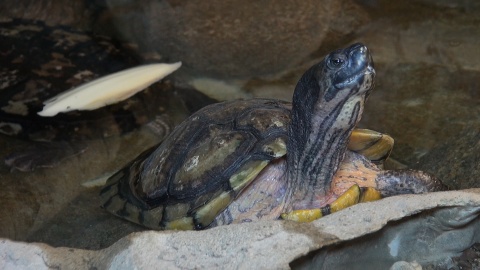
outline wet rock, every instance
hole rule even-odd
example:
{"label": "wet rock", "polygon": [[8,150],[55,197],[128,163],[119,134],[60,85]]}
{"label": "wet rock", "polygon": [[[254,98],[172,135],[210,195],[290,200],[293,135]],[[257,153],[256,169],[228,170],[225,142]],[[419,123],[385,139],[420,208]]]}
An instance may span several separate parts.
{"label": "wet rock", "polygon": [[[365,14],[350,1],[346,1],[344,6],[341,1],[324,0],[320,1],[265,1],[261,2],[232,0],[224,1],[144,1],[140,2],[108,0],[109,8],[100,16],[95,30],[108,32],[113,28],[116,34],[128,40],[139,44],[141,48],[157,51],[171,61],[184,61],[184,69],[188,68],[195,74],[217,77],[240,78],[270,74],[293,67],[303,61],[321,45],[332,22],[335,30],[339,34],[352,32],[358,25],[364,23],[366,18]],[[341,25],[342,17],[346,21]]]}
{"label": "wet rock", "polygon": [[[43,230],[44,226],[57,216],[63,211],[67,213],[83,210],[88,211],[84,215],[95,217],[97,212],[102,212],[97,201],[95,205],[85,204],[84,208],[66,209],[81,194],[91,196],[91,200],[98,199],[98,193],[92,193],[80,184],[89,180],[94,179],[106,173],[116,171],[130,161],[132,156],[135,156],[147,147],[159,142],[157,137],[149,132],[134,132],[122,137],[114,137],[103,140],[93,140],[88,142],[88,149],[95,149],[95,151],[87,151],[82,155],[77,155],[63,161],[59,166],[26,173],[18,171],[10,172],[6,165],[0,163],[0,172],[1,176],[0,187],[1,192],[0,201],[1,206],[0,211],[0,236],[25,241],[31,237],[34,241],[44,240],[40,237],[36,237],[38,230]],[[6,137],[0,137],[0,157],[29,145],[29,143]],[[71,230],[71,224],[64,220],[65,228],[57,228],[57,232],[68,234],[68,230]],[[92,224],[82,223],[77,219],[73,218],[70,222],[77,222],[81,231]],[[53,233],[47,236],[61,244],[62,235]],[[106,234],[99,230],[98,234]],[[64,218],[69,216],[64,214]],[[67,239],[71,236],[62,238]]]}
{"label": "wet rock", "polygon": [[[167,232],[146,231],[132,234],[120,240],[108,248],[96,251],[70,248],[56,248],[43,244],[30,244],[4,240],[0,241],[0,256],[4,268],[43,269],[54,267],[61,269],[109,268],[118,269],[130,269],[134,267],[138,269],[160,268],[171,269],[222,269],[226,267],[240,269],[287,269],[291,267],[311,266],[333,265],[334,262],[357,267],[369,265],[369,269],[387,269],[397,261],[416,261],[422,265],[435,262],[439,265],[449,261],[451,256],[457,255],[477,239],[480,234],[479,218],[480,208],[480,189],[445,192],[420,195],[407,195],[388,198],[377,202],[360,204],[311,223],[302,224],[293,222],[273,221],[222,226],[203,231]],[[338,256],[328,256],[328,262],[320,260],[317,255],[323,252],[338,252],[345,246],[345,252]],[[382,263],[377,268],[372,264],[373,260]],[[371,243],[360,247],[356,245],[371,241]],[[353,251],[353,255],[347,255]]]}
{"label": "wet rock", "polygon": [[461,256],[453,258],[453,261],[457,264],[460,269],[480,269],[480,243],[476,243],[476,244],[471,247],[471,248],[464,251]]}
{"label": "wet rock", "polygon": [[0,3],[0,11],[1,9],[0,19],[3,20],[13,18],[18,18],[36,20],[41,20],[50,25],[56,25],[58,24],[69,25],[86,28],[90,21],[90,17],[91,13],[86,4],[87,1],[79,0],[70,1],[66,0],[55,1],[45,0],[34,1],[28,0],[24,1],[10,0],[2,0]]}
{"label": "wet rock", "polygon": [[376,63],[377,77],[377,86],[369,100],[362,121],[362,126],[390,134],[395,140],[392,157],[406,165],[432,173],[454,188],[478,187],[474,179],[478,179],[478,161],[477,149],[480,118],[480,95],[478,78],[480,71],[478,54],[473,53],[480,44],[477,38],[479,17],[470,15],[478,11],[478,5],[461,1],[454,2],[421,0],[402,3],[382,0],[374,1],[359,1],[376,20],[362,28],[358,39],[369,45]]}
{"label": "wet rock", "polygon": [[[378,19],[374,22],[367,25],[359,31],[361,35],[361,40],[371,47],[375,62],[414,63],[420,63],[442,65],[455,69],[459,68],[469,70],[480,71],[480,56],[474,53],[480,45],[479,39],[480,29],[476,26],[480,21],[478,16],[470,15],[478,11],[478,6],[471,10],[447,9],[443,7],[436,8],[411,1],[407,3],[385,1],[377,1],[384,2],[383,6],[374,8],[364,8],[372,13],[370,15]],[[384,27],[387,25],[395,25],[395,27]]]}
{"label": "wet rock", "polygon": [[454,1],[446,0],[417,0],[417,2],[424,3],[433,6],[443,7],[461,9],[467,11],[473,12],[471,8],[478,8],[480,7],[480,3],[476,1],[464,0],[458,0]]}
{"label": "wet rock", "polygon": [[100,188],[92,188],[80,193],[77,197],[73,199],[39,228],[35,231],[31,233],[25,241],[32,242],[39,242],[47,244],[54,247],[72,247],[82,249],[102,249],[110,246],[127,235],[133,232],[143,231],[146,229],[140,226],[115,217],[100,207],[101,203],[99,195]]}
{"label": "wet rock", "polygon": [[[463,135],[459,132],[469,125],[478,129],[480,121],[480,108],[478,104],[479,96],[477,79],[480,73],[461,69],[452,69],[448,67],[437,65],[413,64],[377,63],[377,85],[375,90],[369,98],[361,124],[362,126],[390,134],[395,140],[395,146],[391,156],[407,165],[412,166],[431,150],[449,140],[460,140]],[[442,174],[434,172],[438,177],[442,178]],[[444,162],[450,162],[446,158]]]}
{"label": "wet rock", "polygon": [[480,180],[480,124],[471,124],[443,143],[436,147],[426,155],[421,158],[419,162],[412,167],[442,176],[442,181],[447,185],[454,189],[463,189],[476,187],[480,187],[479,178]]}

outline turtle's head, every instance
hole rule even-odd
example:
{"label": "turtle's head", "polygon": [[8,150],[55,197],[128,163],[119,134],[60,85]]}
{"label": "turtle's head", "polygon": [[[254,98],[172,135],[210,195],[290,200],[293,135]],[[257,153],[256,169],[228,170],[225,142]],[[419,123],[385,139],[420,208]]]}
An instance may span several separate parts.
{"label": "turtle's head", "polygon": [[328,88],[324,95],[327,100],[334,98],[338,91],[349,91],[353,94],[359,94],[368,93],[373,87],[373,79],[375,75],[373,60],[368,49],[364,44],[357,43],[347,48],[335,51],[329,54],[325,59],[323,64],[324,72],[320,72],[320,75],[325,75],[324,79],[331,78],[331,87]]}
{"label": "turtle's head", "polygon": [[319,63],[311,67],[302,77],[299,81],[294,92],[291,117],[291,124],[289,128],[288,157],[289,172],[290,178],[295,178],[296,185],[300,185],[302,190],[315,190],[319,192],[325,192],[344,155],[350,134],[360,118],[363,111],[365,98],[373,87],[375,72],[373,66],[373,61],[369,51],[365,45],[358,43],[345,48],[337,50],[330,53]]}
{"label": "turtle's head", "polygon": [[330,53],[319,63],[311,67],[302,77],[299,81],[295,90],[293,102],[300,101],[300,104],[311,104],[328,103],[331,101],[339,101],[355,95],[366,95],[373,87],[375,73],[373,61],[369,51],[367,47],[359,42],[346,48],[337,50]]}

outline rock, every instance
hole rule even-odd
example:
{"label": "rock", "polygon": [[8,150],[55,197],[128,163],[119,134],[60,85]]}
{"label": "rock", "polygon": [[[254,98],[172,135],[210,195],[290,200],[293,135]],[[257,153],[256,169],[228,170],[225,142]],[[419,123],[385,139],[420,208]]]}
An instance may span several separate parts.
{"label": "rock", "polygon": [[452,8],[460,9],[467,12],[475,12],[471,9],[475,8],[479,8],[480,7],[480,3],[476,1],[462,0],[453,1],[447,0],[420,0],[418,1],[433,6],[433,7],[437,6],[441,8],[445,8],[445,7],[454,9]]}
{"label": "rock", "polygon": [[454,263],[456,263],[460,269],[480,269],[480,243],[476,243],[462,253],[461,256],[455,257],[453,259]]}
{"label": "rock", "polygon": [[[438,11],[441,17],[450,16],[453,20],[439,20],[432,16],[434,8],[425,5],[417,4],[404,5],[399,1],[396,9],[381,8],[377,11],[382,14],[372,14],[379,19],[358,31],[362,33],[361,40],[371,48],[376,62],[413,63],[422,63],[448,66],[451,70],[460,69],[472,71],[480,71],[480,55],[474,53],[480,45],[480,41],[476,37],[480,36],[480,29],[475,26],[479,23],[478,16],[470,16],[460,11],[454,11],[446,12],[444,8]],[[475,7],[471,12],[478,12],[479,7]],[[398,27],[384,27],[392,24]],[[397,12],[400,8],[404,12]],[[418,19],[424,17],[423,21]]]}
{"label": "rock", "polygon": [[[479,189],[422,195],[399,196],[372,203],[355,206],[310,224],[299,224],[276,221],[227,226],[199,232],[139,232],[125,236],[129,232],[142,230],[107,214],[98,207],[96,191],[84,193],[81,183],[123,164],[133,157],[126,150],[145,143],[132,137],[127,143],[112,148],[109,141],[96,143],[90,147],[99,150],[85,158],[87,162],[74,158],[57,171],[46,170],[34,175],[10,173],[5,166],[0,166],[1,213],[0,225],[1,236],[24,241],[46,241],[49,245],[0,240],[0,268],[60,269],[111,268],[262,268],[313,267],[312,263],[323,265],[338,265],[338,261],[332,260],[336,255],[353,269],[352,265],[369,269],[414,266],[415,260],[426,268],[430,265],[447,267],[451,262],[450,258],[475,242],[480,242],[478,207],[480,203]],[[277,69],[293,67],[303,72],[296,64],[304,58],[315,58],[330,49],[340,47],[355,40],[365,42],[373,51],[378,74],[377,86],[368,103],[364,126],[389,133],[397,139],[393,155],[411,166],[431,167],[436,175],[459,187],[476,185],[478,168],[478,140],[473,132],[480,122],[478,79],[480,70],[475,52],[478,47],[477,10],[467,10],[478,5],[465,1],[452,2],[423,0],[403,2],[361,0],[340,2],[324,1],[324,7],[313,7],[329,13],[314,20],[322,24],[309,32],[318,36],[291,39],[297,27],[306,32],[312,17],[301,18],[292,25],[293,17],[284,19],[291,32],[280,32],[288,28],[261,28],[271,22],[266,19],[253,27],[252,36],[264,34],[255,38],[230,37],[225,34],[242,34],[241,29],[215,32],[235,23],[225,15],[206,17],[195,13],[193,6],[207,6],[199,1],[143,1],[144,6],[127,1],[100,1],[111,3],[97,22],[97,29],[104,22],[116,23],[130,40],[146,40],[139,45],[152,50],[160,45],[176,53],[191,58],[190,70],[207,67],[206,75],[224,74],[237,76],[269,74]],[[9,0],[1,2],[2,14],[30,14],[35,5],[28,0],[17,3]],[[50,4],[51,14],[35,13],[42,18],[73,20],[65,10]],[[466,270],[476,266],[467,262],[475,258],[478,267],[478,252],[465,253],[459,264]],[[170,34],[180,33],[171,41],[155,32],[153,24],[161,25]],[[0,151],[18,146],[18,142],[1,137]],[[208,15],[221,10],[236,13],[248,7],[222,8],[219,2]],[[398,244],[402,256],[392,256],[390,243]],[[275,86],[262,88],[262,94],[274,97]],[[260,19],[257,13],[230,15],[245,18]],[[287,91],[291,91],[299,76],[291,75]],[[376,19],[359,31],[351,32],[370,18]],[[186,18],[194,15],[204,19],[190,22]],[[298,15],[295,10],[283,10],[285,15]],[[315,42],[321,42],[321,49],[311,51]],[[452,218],[460,218],[464,223],[451,224]],[[262,42],[259,50],[248,42]],[[328,261],[321,259],[323,253],[332,255]],[[156,4],[165,9],[161,12],[154,9]],[[119,159],[114,165],[104,160]],[[116,221],[117,225],[107,222],[101,223],[107,219]],[[360,8],[354,4],[362,2],[366,4]],[[282,6],[269,9],[282,11]],[[265,62],[270,57],[278,62]],[[403,241],[394,241],[397,234]],[[384,265],[372,265],[380,260]],[[76,1],[62,6],[76,5]],[[217,23],[221,18],[228,23]],[[166,26],[160,23],[171,22]]]}
{"label": "rock", "polygon": [[472,124],[467,126],[457,134],[434,148],[427,154],[421,158],[419,162],[412,167],[442,176],[442,182],[454,189],[462,189],[480,187],[478,180],[480,177],[480,124]]}
{"label": "rock", "polygon": [[[155,144],[159,140],[149,132],[134,132],[123,137],[114,137],[103,140],[93,140],[88,142],[88,148],[96,151],[87,151],[82,155],[78,155],[63,161],[61,165],[55,168],[47,168],[36,173],[12,172],[4,165],[0,166],[1,179],[0,184],[1,195],[0,202],[3,207],[0,208],[0,236],[25,241],[33,234],[61,212],[70,212],[67,208],[78,195],[86,192],[93,200],[98,199],[98,192],[87,192],[87,189],[81,186],[82,183],[100,176],[108,172],[116,171],[130,161],[131,157],[136,155],[147,147]],[[0,137],[0,156],[5,156],[5,154],[28,146],[28,142],[17,141],[9,137]],[[103,212],[99,207],[99,201],[94,201],[96,204],[87,209],[81,209],[90,213]],[[85,223],[78,227],[85,228],[92,225]],[[60,238],[58,227],[55,240]],[[63,228],[67,230],[72,226]]]}
{"label": "rock", "polygon": [[[361,124],[361,126],[387,133],[395,139],[395,146],[391,156],[409,167],[427,171],[435,175],[452,188],[464,188],[479,187],[477,182],[479,167],[478,147],[480,124],[480,107],[478,103],[480,96],[478,77],[480,73],[480,58],[474,53],[480,44],[476,37],[480,32],[475,26],[478,22],[478,17],[467,15],[478,10],[477,4],[467,5],[466,1],[454,2],[421,0],[404,4],[399,2],[383,1],[360,1],[376,20],[362,28],[359,39],[371,48],[376,65],[377,75],[376,88],[369,99]],[[433,13],[449,20],[439,19]],[[395,25],[398,27],[384,27],[387,25]]]}
{"label": "rock", "polygon": [[[7,269],[19,268],[28,269],[83,269],[88,268],[109,269],[149,269],[153,268],[172,269],[222,269],[226,268],[247,269],[287,269],[291,267],[314,266],[310,260],[321,265],[334,265],[338,263],[357,267],[368,265],[370,269],[386,269],[398,261],[416,261],[420,264],[448,261],[451,256],[457,255],[472,243],[479,240],[480,230],[480,188],[471,190],[443,192],[420,195],[406,195],[388,198],[380,201],[357,205],[311,223],[299,223],[279,221],[270,221],[223,226],[203,231],[167,231],[163,232],[149,231],[134,233],[122,239],[106,249],[96,251],[61,247],[54,248],[44,244],[14,242],[6,239],[0,242],[0,267]],[[327,262],[321,261],[317,255],[327,252],[338,252],[338,246],[345,246],[348,252],[356,251],[349,257],[343,253],[338,257],[330,256]],[[383,268],[375,268],[371,260],[380,261]],[[367,245],[357,246],[365,242],[371,242]],[[368,245],[370,251],[363,248]]]}
{"label": "rock", "polygon": [[394,267],[406,267],[405,261],[417,263],[409,263],[411,267],[418,265],[433,267],[437,269],[453,269],[454,265],[452,258],[457,256],[480,239],[478,235],[480,222],[480,205],[472,206],[443,208],[418,214],[406,221],[392,222],[380,231],[331,247],[326,247],[307,256],[312,261],[300,266],[310,269],[364,269],[368,264],[368,269],[402,269]]}
{"label": "rock", "polygon": [[85,28],[90,22],[90,17],[91,13],[87,8],[86,2],[82,0],[75,0],[71,1],[67,0],[52,1],[48,0],[31,1],[31,0],[22,1],[12,0],[2,0],[0,3],[0,9],[2,12],[0,16],[0,20],[3,20],[13,18],[18,18],[43,21],[49,25],[54,25],[58,24],[69,25]]}
{"label": "rock", "polygon": [[[391,156],[407,165],[412,166],[433,149],[449,140],[460,140],[463,135],[459,132],[468,127],[480,129],[480,114],[478,83],[479,72],[456,69],[452,70],[447,66],[420,64],[402,64],[392,63],[386,64],[379,62],[377,66],[377,87],[369,98],[361,124],[364,127],[387,133],[395,139],[395,146]],[[443,175],[432,172],[439,177]]]}
{"label": "rock", "polygon": [[[155,50],[172,61],[182,61],[185,67],[195,74],[213,77],[241,78],[271,74],[293,67],[303,61],[321,45],[332,21],[335,21],[335,31],[341,30],[339,34],[352,32],[354,28],[365,21],[365,14],[349,0],[344,2],[327,0],[317,1],[242,1],[238,0],[216,1],[145,1],[139,2],[110,0],[108,9],[100,16],[95,28],[99,31],[109,32],[111,28],[115,29],[116,34],[131,42],[138,43],[140,47],[149,50]],[[341,14],[346,15],[344,24],[338,23],[342,20]],[[360,14],[359,19],[355,19],[356,14]]]}
{"label": "rock", "polygon": [[422,270],[422,267],[416,262],[410,262],[401,261],[394,263],[390,269],[391,270]]}

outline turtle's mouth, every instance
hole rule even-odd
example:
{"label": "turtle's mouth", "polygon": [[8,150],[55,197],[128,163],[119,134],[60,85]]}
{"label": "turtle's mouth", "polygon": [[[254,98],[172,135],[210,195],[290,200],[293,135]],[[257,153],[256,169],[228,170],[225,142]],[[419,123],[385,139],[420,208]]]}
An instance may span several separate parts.
{"label": "turtle's mouth", "polygon": [[348,54],[348,62],[346,66],[341,70],[337,73],[337,78],[338,82],[334,83],[335,88],[340,89],[355,89],[359,88],[359,92],[363,92],[367,91],[371,89],[373,85],[373,79],[375,75],[374,63],[371,55],[368,49],[365,45],[361,44],[355,44],[348,48],[347,56]]}
{"label": "turtle's mouth", "polygon": [[[340,89],[350,88],[353,87],[357,86],[361,92],[369,90],[372,87],[361,87],[367,84],[373,86],[373,78],[375,77],[376,73],[374,68],[373,65],[368,65],[366,68],[354,74],[347,79],[335,84],[335,88]],[[366,83],[366,81],[371,81],[371,83]]]}

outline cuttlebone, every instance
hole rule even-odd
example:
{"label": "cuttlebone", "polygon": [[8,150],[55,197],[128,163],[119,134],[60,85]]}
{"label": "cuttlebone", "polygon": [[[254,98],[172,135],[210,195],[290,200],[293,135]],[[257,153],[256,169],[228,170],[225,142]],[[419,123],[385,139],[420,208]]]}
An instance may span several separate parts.
{"label": "cuttlebone", "polygon": [[64,92],[44,102],[44,107],[42,111],[38,112],[39,116],[50,117],[62,112],[66,112],[76,110],[92,110],[122,101],[132,96],[175,71],[181,66],[181,62],[169,64],[162,63],[142,65],[121,71],[105,76]]}

